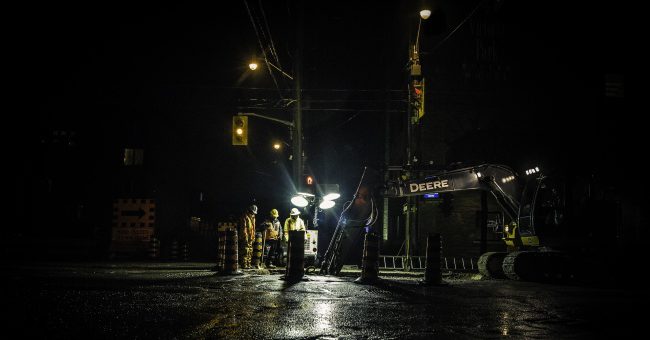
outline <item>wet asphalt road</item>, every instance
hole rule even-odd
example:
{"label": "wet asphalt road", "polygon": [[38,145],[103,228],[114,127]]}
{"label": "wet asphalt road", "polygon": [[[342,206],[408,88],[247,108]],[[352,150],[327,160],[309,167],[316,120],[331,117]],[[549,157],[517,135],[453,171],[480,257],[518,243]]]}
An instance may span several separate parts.
{"label": "wet asphalt road", "polygon": [[209,264],[136,264],[42,264],[36,264],[4,264],[3,269],[5,319],[21,338],[157,338],[168,339],[203,338],[246,339],[468,339],[481,338],[588,339],[638,337],[633,334],[645,331],[647,322],[644,311],[650,301],[648,292],[641,284],[633,288],[601,286],[569,286],[497,280],[479,280],[473,275],[455,275],[444,278],[447,286],[426,287],[419,284],[417,275],[387,276],[375,285],[360,285],[353,282],[357,274],[334,276],[305,275],[305,280],[292,284],[281,280],[281,274],[250,270],[241,276],[220,276],[209,270]]}

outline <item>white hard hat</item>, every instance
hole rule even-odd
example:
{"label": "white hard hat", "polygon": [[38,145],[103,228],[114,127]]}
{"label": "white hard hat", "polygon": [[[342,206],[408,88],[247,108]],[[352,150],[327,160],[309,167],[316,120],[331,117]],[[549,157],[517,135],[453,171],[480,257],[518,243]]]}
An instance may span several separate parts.
{"label": "white hard hat", "polygon": [[249,207],[249,211],[253,213],[253,214],[257,214],[257,210],[258,210],[256,205],[252,205]]}
{"label": "white hard hat", "polygon": [[299,215],[300,213],[298,209],[296,208],[292,208],[290,214],[291,215]]}

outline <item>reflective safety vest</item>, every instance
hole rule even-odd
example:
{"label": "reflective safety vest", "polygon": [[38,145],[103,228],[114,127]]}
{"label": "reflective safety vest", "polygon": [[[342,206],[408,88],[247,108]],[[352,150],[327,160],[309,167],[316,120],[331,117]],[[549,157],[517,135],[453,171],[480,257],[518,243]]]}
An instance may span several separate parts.
{"label": "reflective safety vest", "polygon": [[239,240],[243,240],[248,243],[252,243],[255,237],[255,214],[244,213],[239,222],[238,229],[238,236]]}
{"label": "reflective safety vest", "polygon": [[290,217],[285,220],[284,229],[284,235],[283,239],[286,243],[287,242],[289,237],[289,231],[305,231],[306,229],[304,221],[298,216],[294,221],[294,219]]}

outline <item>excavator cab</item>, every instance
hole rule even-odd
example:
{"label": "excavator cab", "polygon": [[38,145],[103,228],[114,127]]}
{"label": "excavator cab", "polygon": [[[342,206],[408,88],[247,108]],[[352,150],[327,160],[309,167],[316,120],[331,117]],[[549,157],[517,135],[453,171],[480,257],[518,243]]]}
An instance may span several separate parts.
{"label": "excavator cab", "polygon": [[510,245],[517,249],[524,249],[539,246],[539,240],[536,234],[535,225],[537,206],[538,200],[537,199],[544,180],[543,175],[537,178],[528,180],[524,188],[521,198],[516,226],[512,230]]}
{"label": "excavator cab", "polygon": [[519,241],[518,245],[518,249],[522,250],[531,247],[537,247],[541,244],[550,245],[556,244],[561,237],[561,233],[565,218],[563,185],[553,178],[544,176],[540,176],[528,181],[525,186],[519,211],[517,227]]}

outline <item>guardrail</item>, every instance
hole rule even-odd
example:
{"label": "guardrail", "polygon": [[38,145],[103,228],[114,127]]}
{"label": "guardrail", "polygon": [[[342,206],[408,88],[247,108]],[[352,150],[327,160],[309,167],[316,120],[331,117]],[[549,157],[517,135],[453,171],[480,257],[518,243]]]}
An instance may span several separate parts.
{"label": "guardrail", "polygon": [[[477,259],[473,258],[453,257],[441,257],[441,269],[453,271],[478,271],[477,263]],[[401,270],[405,269],[406,260],[406,256],[379,255],[379,269],[388,269]],[[410,256],[409,259],[410,268],[413,270],[426,270],[426,256]]]}

